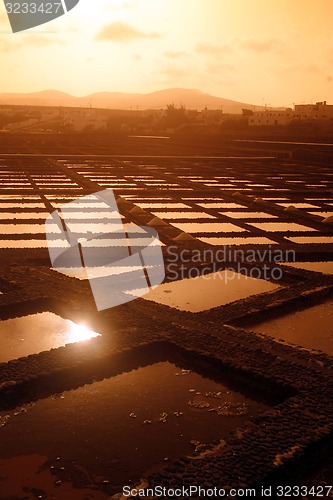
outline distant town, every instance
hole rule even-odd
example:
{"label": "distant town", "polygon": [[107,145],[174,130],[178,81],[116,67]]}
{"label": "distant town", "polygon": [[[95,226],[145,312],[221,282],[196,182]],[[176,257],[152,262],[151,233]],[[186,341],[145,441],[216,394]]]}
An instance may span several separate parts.
{"label": "distant town", "polygon": [[204,109],[200,111],[186,108],[182,105],[168,104],[164,109],[128,110],[117,110],[88,107],[37,106],[29,105],[0,105],[0,131],[7,132],[41,133],[94,132],[101,131],[126,135],[137,134],[172,134],[176,132],[210,131],[216,133],[223,130],[255,127],[259,128],[313,126],[324,129],[333,125],[333,106],[323,101],[312,104],[295,104],[293,108],[273,108],[266,106],[243,108],[236,113],[223,112],[223,109]]}

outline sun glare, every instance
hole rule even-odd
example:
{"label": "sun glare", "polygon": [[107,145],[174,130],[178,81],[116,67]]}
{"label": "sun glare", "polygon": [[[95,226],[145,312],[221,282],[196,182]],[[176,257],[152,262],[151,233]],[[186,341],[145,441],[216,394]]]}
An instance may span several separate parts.
{"label": "sun glare", "polygon": [[88,329],[85,325],[81,324],[72,323],[70,327],[70,329],[68,333],[68,343],[72,343],[85,341],[99,336],[100,334],[97,333]]}

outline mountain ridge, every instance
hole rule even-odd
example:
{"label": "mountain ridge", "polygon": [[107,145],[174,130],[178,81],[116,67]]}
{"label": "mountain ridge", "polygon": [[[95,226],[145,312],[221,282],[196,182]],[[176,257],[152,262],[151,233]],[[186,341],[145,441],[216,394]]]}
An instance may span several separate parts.
{"label": "mountain ridge", "polygon": [[[174,88],[168,88],[144,94],[144,93],[109,92],[107,91],[97,92],[84,96],[74,96],[68,93],[52,89],[39,91],[30,93],[0,93],[0,105],[24,105],[47,106],[82,107],[87,107],[117,109],[164,109],[169,103],[178,106],[184,105],[186,109],[195,109],[199,110],[206,109],[221,109],[227,113],[241,113],[243,108],[254,109],[254,105],[211,95],[196,89]],[[258,109],[262,106],[256,106]]]}

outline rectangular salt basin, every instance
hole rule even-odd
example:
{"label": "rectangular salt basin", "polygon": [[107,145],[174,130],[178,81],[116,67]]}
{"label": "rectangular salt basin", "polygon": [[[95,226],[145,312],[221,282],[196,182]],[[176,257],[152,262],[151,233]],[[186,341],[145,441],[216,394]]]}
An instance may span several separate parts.
{"label": "rectangular salt basin", "polygon": [[333,212],[329,212],[328,211],[324,212],[309,212],[309,214],[316,215],[323,218],[333,217]]}
{"label": "rectangular salt basin", "polygon": [[[1,194],[1,200],[18,200],[22,198],[20,195],[7,195]],[[34,200],[41,200],[40,196],[36,195],[26,195],[25,193],[23,201]]]}
{"label": "rectangular salt basin", "polygon": [[201,237],[197,240],[213,245],[249,245],[274,244],[278,243],[274,241],[265,237],[258,237],[240,238],[234,237],[236,238],[228,237]]}
{"label": "rectangular salt basin", "polygon": [[287,262],[283,263],[284,266],[288,266],[296,268],[301,269],[319,272],[326,274],[333,274],[333,262],[327,261],[325,262]]}
{"label": "rectangular salt basin", "polygon": [[69,320],[64,319],[50,312],[45,312],[22,317],[0,321],[0,339],[1,343],[0,358],[0,362],[4,362],[55,348],[57,348],[66,344],[90,339],[99,335],[95,332],[91,331],[83,325],[79,325]]}
{"label": "rectangular salt basin", "polygon": [[[123,238],[115,237],[116,238],[94,239],[85,241],[84,246],[86,248],[110,248],[118,246],[123,247],[124,245],[127,249],[130,241],[132,246],[138,245],[137,246],[145,247],[147,244],[147,239],[138,237],[140,236],[131,234],[130,238],[128,240],[123,234]],[[155,239],[149,246],[155,246],[164,245]]]}
{"label": "rectangular salt basin", "polygon": [[0,219],[29,219],[44,219],[44,221],[49,214],[49,212],[21,212],[17,213],[7,212],[0,212]]}
{"label": "rectangular salt basin", "polygon": [[[18,224],[3,224],[1,227],[1,233],[4,234],[45,234],[45,224],[37,224],[32,225]],[[61,232],[58,226],[54,224],[50,224],[48,227],[48,231],[51,232],[59,233]]]}
{"label": "rectangular salt basin", "polygon": [[210,186],[215,187],[213,186],[220,187],[235,187],[236,185],[231,182],[225,182],[227,181],[222,182],[217,180],[211,179],[212,180],[207,180],[204,185],[206,186]]}
{"label": "rectangular salt basin", "polygon": [[[278,201],[287,200],[287,198],[278,198],[271,196],[273,197],[263,197],[263,200],[275,202]],[[286,205],[288,206],[292,203],[290,201],[290,203]]]}
{"label": "rectangular salt basin", "polygon": [[144,299],[149,300],[185,311],[192,312],[200,312],[257,294],[276,290],[280,286],[264,280],[252,278],[230,270],[225,270],[201,276],[162,284],[147,294],[143,296]]}
{"label": "rectangular salt basin", "polygon": [[[57,268],[57,272],[60,272],[70,277],[74,277],[80,280],[86,280],[94,278],[103,278],[107,276],[113,276],[118,275],[120,280],[123,278],[121,274],[131,273],[133,271],[139,271],[143,268],[140,266],[127,266],[129,267],[113,266],[106,267],[108,266],[98,266],[86,268],[87,267],[81,268],[77,267]],[[151,266],[145,266],[149,268],[153,266]]]}
{"label": "rectangular salt basin", "polygon": [[292,242],[300,244],[319,244],[324,243],[329,244],[333,244],[333,236],[317,236],[319,237],[313,236],[295,236],[293,237],[286,237],[286,239]]}
{"label": "rectangular salt basin", "polygon": [[205,203],[198,203],[198,205],[204,208],[211,208],[216,209],[214,208],[221,209],[242,208],[242,209],[246,208],[246,206],[235,203],[213,202],[209,202]]}
{"label": "rectangular salt basin", "polygon": [[37,181],[35,182],[37,186],[41,187],[45,187],[50,188],[48,187],[53,187],[57,188],[62,187],[67,189],[68,187],[72,188],[73,187],[79,187],[78,184],[72,182],[66,181],[60,181],[52,180],[47,182],[40,180],[42,181]]}
{"label": "rectangular salt basin", "polygon": [[290,206],[291,204],[297,208],[316,208],[316,205],[311,204],[307,203],[291,202],[289,203],[276,203],[281,206],[286,207]]}
{"label": "rectangular salt basin", "polygon": [[54,207],[60,208],[68,203],[71,203],[71,209],[76,209],[85,210],[102,208],[106,209],[106,208],[110,209],[108,205],[106,203],[102,202],[92,202],[94,201],[88,202],[84,201],[86,202],[84,204],[79,202],[72,202],[70,201],[72,200],[65,200],[62,202],[51,202]]}
{"label": "rectangular salt basin", "polygon": [[260,212],[233,212],[229,211],[227,212],[219,212],[220,214],[233,218],[237,219],[256,218],[276,218],[277,216],[268,213]]}
{"label": "rectangular salt basin", "polygon": [[107,223],[112,222],[116,218],[121,217],[119,218],[124,218],[124,216],[119,214],[116,212],[111,211],[111,209],[103,211],[104,212],[90,211],[89,209],[83,208],[82,211],[77,212],[66,210],[66,221],[75,220],[83,220],[88,221],[92,224],[94,220],[100,224],[103,219],[103,223]]}
{"label": "rectangular salt basin", "polygon": [[218,183],[219,181],[211,179],[205,179],[201,177],[202,178],[198,178],[192,181],[195,182],[205,183],[207,182]]}
{"label": "rectangular salt basin", "polygon": [[64,200],[64,204],[65,202],[69,202],[73,200],[73,198],[68,195],[64,196],[63,196],[60,194],[47,194],[46,197],[49,200]]}
{"label": "rectangular salt basin", "polygon": [[260,223],[251,223],[252,226],[266,231],[276,232],[280,231],[284,232],[293,231],[299,232],[300,231],[316,231],[315,229],[300,224],[289,222],[264,222]]}
{"label": "rectangular salt basin", "polygon": [[301,311],[294,312],[286,314],[281,317],[262,322],[250,327],[253,332],[266,334],[277,339],[282,339],[286,342],[299,345],[308,349],[317,350],[321,350],[332,356],[333,354],[333,335],[332,331],[333,319],[333,300],[329,299],[321,304],[320,304]]}
{"label": "rectangular salt basin", "polygon": [[192,233],[208,233],[212,232],[214,233],[237,232],[246,232],[246,230],[235,225],[230,223],[220,223],[210,222],[208,223],[173,223],[173,227],[174,226],[178,228],[185,232]]}
{"label": "rectangular salt basin", "polygon": [[59,248],[64,246],[64,242],[60,240],[49,241],[48,243],[44,239],[38,240],[0,240],[0,248],[18,249],[31,248],[47,248],[48,246]]}
{"label": "rectangular salt basin", "polygon": [[17,208],[26,208],[30,209],[37,208],[44,208],[45,210],[45,206],[44,203],[32,202],[28,203],[14,202],[16,203],[10,202],[0,202],[0,208],[8,209]]}
{"label": "rectangular salt basin", "polygon": [[127,187],[136,186],[136,184],[134,183],[128,183],[124,184],[122,183],[104,182],[100,182],[99,180],[99,185],[108,187],[112,187],[117,188],[122,187],[126,188]]}
{"label": "rectangular salt basin", "polygon": [[249,186],[252,187],[270,187],[270,184],[259,184],[249,183]]}
{"label": "rectangular salt basin", "polygon": [[[163,361],[148,365],[146,360],[141,367],[85,386],[26,405],[25,410],[18,413],[16,409],[0,413],[0,417],[5,423],[0,436],[1,455],[6,458],[31,455],[36,452],[63,467],[70,475],[73,462],[82,471],[90,471],[86,481],[95,476],[108,480],[115,492],[120,491],[124,484],[139,484],[142,477],[146,477],[153,467],[163,467],[168,461],[184,455],[192,455],[197,443],[209,444],[226,436],[234,429],[243,425],[248,419],[270,409],[262,399],[254,400],[237,384],[226,384],[214,374],[214,379],[195,372],[192,365],[184,361],[176,362]],[[56,498],[70,498],[59,494]],[[74,498],[91,498],[87,495]],[[58,485],[60,493],[63,485]],[[17,438],[24,435],[24,439]]]}
{"label": "rectangular salt basin", "polygon": [[169,208],[174,208],[178,209],[183,208],[188,209],[193,208],[183,203],[166,203],[168,202],[163,203],[155,202],[152,200],[148,203],[134,203],[141,208],[145,209],[146,208],[152,208],[152,209],[156,208],[160,208],[164,209]]}
{"label": "rectangular salt basin", "polygon": [[164,179],[155,179],[151,178],[147,180],[144,182],[155,183],[163,183],[168,182]]}
{"label": "rectangular salt basin", "polygon": [[213,216],[204,212],[193,212],[189,211],[185,212],[150,212],[153,214],[163,219],[202,219],[200,218],[207,219],[215,219],[217,218]]}
{"label": "rectangular salt basin", "polygon": [[[104,234],[123,230],[123,226],[121,222],[118,223],[117,218],[113,219],[109,219],[109,223],[84,223],[68,222],[67,225],[73,233],[88,234],[92,234],[91,233],[95,234],[99,233]],[[70,218],[66,215],[66,220]]]}

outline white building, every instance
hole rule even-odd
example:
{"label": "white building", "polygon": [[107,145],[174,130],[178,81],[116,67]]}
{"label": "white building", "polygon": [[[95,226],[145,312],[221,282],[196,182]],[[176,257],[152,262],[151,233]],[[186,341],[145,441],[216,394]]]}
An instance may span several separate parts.
{"label": "white building", "polygon": [[256,112],[251,116],[249,118],[249,126],[269,126],[286,125],[290,123],[293,119],[293,113],[290,107],[286,110],[273,110],[269,109],[262,111]]}
{"label": "white building", "polygon": [[283,110],[276,110],[266,109],[263,111],[256,112],[251,116],[249,118],[249,126],[265,126],[286,125],[294,121],[325,120],[333,119],[333,105],[327,105],[326,101],[325,101],[314,104],[301,104],[295,105],[294,111],[290,108]]}
{"label": "white building", "polygon": [[327,105],[326,101],[321,102],[317,102],[314,106],[314,104],[303,104],[295,105],[294,118],[296,120],[318,120],[333,119],[333,105]]}

